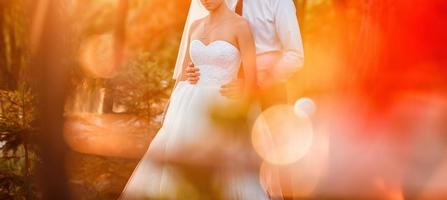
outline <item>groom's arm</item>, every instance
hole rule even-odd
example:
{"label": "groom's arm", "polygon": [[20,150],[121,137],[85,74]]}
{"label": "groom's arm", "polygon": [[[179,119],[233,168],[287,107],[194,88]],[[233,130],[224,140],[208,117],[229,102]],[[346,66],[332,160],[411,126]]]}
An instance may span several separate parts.
{"label": "groom's arm", "polygon": [[293,73],[297,71],[303,66],[304,62],[304,53],[301,35],[299,26],[296,14],[296,9],[294,4],[292,0],[277,0],[275,7],[275,24],[277,32],[279,38],[283,48],[281,57],[277,64],[273,69],[275,78],[280,81],[284,81],[288,79]]}

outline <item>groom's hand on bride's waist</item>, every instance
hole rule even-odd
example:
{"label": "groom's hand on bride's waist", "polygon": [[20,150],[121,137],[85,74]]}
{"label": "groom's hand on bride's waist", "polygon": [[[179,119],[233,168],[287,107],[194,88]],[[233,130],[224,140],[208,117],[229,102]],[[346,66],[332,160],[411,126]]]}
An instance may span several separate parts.
{"label": "groom's hand on bride's waist", "polygon": [[189,63],[186,68],[185,70],[186,74],[186,78],[188,82],[192,84],[196,84],[198,81],[200,77],[199,69],[195,67],[193,63]]}
{"label": "groom's hand on bride's waist", "polygon": [[243,97],[244,83],[243,79],[236,79],[229,83],[222,86],[221,87],[220,91],[221,95],[227,97],[231,99],[240,99]]}
{"label": "groom's hand on bride's waist", "polygon": [[[236,79],[229,83],[222,86],[220,90],[220,93],[224,96],[233,99],[241,99],[243,96],[243,91],[244,83],[243,79]],[[198,82],[200,78],[200,74],[199,69],[195,67],[193,63],[189,63],[186,67],[185,69],[186,79],[189,83],[194,84]]]}

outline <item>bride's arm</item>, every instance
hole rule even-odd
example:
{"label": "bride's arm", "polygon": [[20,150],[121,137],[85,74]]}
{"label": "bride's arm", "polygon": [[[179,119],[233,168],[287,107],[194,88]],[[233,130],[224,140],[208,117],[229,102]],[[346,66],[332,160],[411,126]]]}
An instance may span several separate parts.
{"label": "bride's arm", "polygon": [[256,63],[256,50],[254,41],[252,33],[249,25],[247,21],[243,20],[238,24],[237,31],[237,41],[240,49],[241,55],[242,64],[244,72],[244,98],[248,100],[256,93],[257,87]]}

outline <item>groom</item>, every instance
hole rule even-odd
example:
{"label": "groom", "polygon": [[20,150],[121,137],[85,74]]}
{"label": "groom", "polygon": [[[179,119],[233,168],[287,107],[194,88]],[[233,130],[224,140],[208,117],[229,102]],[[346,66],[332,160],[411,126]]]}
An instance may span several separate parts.
{"label": "groom", "polygon": [[[303,47],[295,7],[293,0],[239,0],[236,6],[236,12],[246,18],[250,24],[254,36],[257,56],[257,63],[258,84],[260,91],[260,97],[261,105],[264,110],[274,105],[287,103],[287,95],[285,85],[286,80],[303,65],[304,59]],[[221,87],[221,95],[231,98],[239,98],[243,87],[243,77],[239,76],[239,79],[234,81]],[[199,69],[192,64],[186,67],[186,76],[188,81],[193,84],[197,83],[200,80]]]}

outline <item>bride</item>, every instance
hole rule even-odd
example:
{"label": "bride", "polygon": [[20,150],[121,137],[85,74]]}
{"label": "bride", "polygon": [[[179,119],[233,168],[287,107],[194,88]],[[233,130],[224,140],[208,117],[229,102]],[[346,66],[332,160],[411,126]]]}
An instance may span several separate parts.
{"label": "bride", "polygon": [[[199,0],[193,0],[184,33],[185,43],[181,44],[177,66],[181,66],[180,72],[174,74],[176,82],[165,117],[162,127],[153,140],[148,150],[133,173],[122,194],[120,199],[184,199],[178,191],[184,180],[178,171],[173,166],[153,161],[154,156],[168,156],[183,150],[182,148],[204,142],[211,134],[218,134],[214,129],[207,110],[214,103],[227,103],[233,101],[221,95],[219,91],[221,86],[234,80],[238,75],[239,70],[242,70],[244,77],[243,101],[248,100],[255,89],[256,82],[255,59],[255,44],[247,21],[232,10],[236,1],[232,0]],[[260,186],[256,175],[248,173],[224,173],[228,175],[219,177],[220,188],[223,193],[224,199],[268,199]],[[184,76],[184,69],[189,63],[193,63],[196,67],[200,69],[201,77],[200,81],[194,85],[187,82]],[[201,150],[197,145],[197,151]]]}

